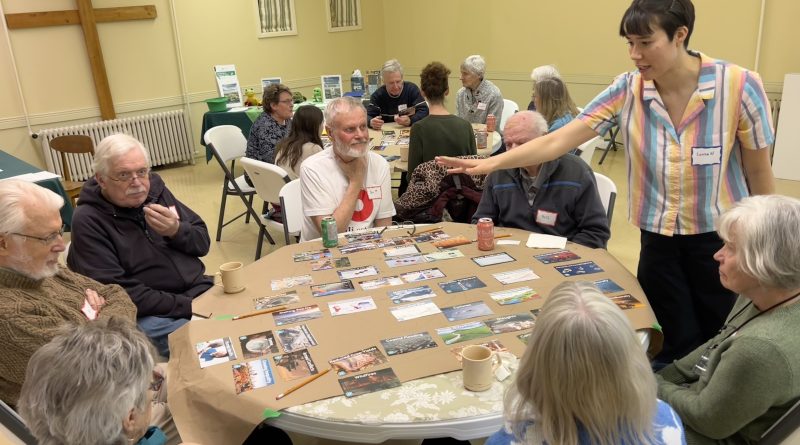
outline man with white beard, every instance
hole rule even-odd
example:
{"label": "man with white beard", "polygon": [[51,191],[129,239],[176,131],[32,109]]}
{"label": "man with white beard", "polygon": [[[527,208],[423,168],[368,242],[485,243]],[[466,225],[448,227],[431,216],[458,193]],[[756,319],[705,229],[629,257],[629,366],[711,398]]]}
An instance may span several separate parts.
{"label": "man with white beard", "polygon": [[321,222],[325,216],[335,217],[339,233],[350,230],[389,225],[395,212],[391,194],[391,175],[389,165],[380,155],[370,152],[368,147],[369,137],[366,120],[366,111],[360,101],[350,97],[341,97],[330,102],[325,109],[326,128],[333,142],[333,146],[306,159],[301,166],[300,177],[304,219],[300,240],[305,241],[320,237]]}
{"label": "man with white beard", "polygon": [[167,336],[188,321],[191,316],[192,300],[213,286],[213,280],[204,274],[205,268],[199,257],[208,254],[210,239],[206,225],[201,218],[172,194],[158,175],[150,172],[149,154],[141,142],[128,135],[116,134],[104,138],[95,148],[94,163],[95,176],[84,184],[72,221],[72,243],[67,260],[68,267],[105,284],[118,284],[124,287],[138,309],[138,325],[151,339],[162,356],[169,358]]}
{"label": "man with white beard", "polygon": [[10,179],[0,182],[0,335],[4,340],[3,352],[0,356],[0,399],[12,406],[16,405],[28,362],[34,352],[53,338],[66,323],[81,324],[92,320],[120,316],[132,321],[136,319],[136,309],[123,289],[116,285],[105,285],[60,266],[57,258],[65,250],[62,221],[59,212],[64,203],[62,198],[51,191],[32,183]]}

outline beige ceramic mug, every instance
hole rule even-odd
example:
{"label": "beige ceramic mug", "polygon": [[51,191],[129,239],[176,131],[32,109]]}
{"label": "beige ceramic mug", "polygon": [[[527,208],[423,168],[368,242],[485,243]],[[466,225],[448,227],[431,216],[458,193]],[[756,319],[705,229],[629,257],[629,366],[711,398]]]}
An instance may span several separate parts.
{"label": "beige ceramic mug", "polygon": [[222,283],[225,293],[237,293],[242,291],[245,289],[243,268],[243,264],[240,262],[228,262],[220,265],[220,271],[217,275],[221,276]]}
{"label": "beige ceramic mug", "polygon": [[464,348],[461,353],[463,370],[463,379],[464,385],[467,390],[479,392],[490,389],[495,380],[494,376],[494,372],[500,364],[500,360],[499,356],[486,346],[478,345],[471,345]]}
{"label": "beige ceramic mug", "polygon": [[409,151],[409,146],[405,145],[401,146],[399,146],[399,151],[400,161],[402,162],[406,162],[408,161]]}

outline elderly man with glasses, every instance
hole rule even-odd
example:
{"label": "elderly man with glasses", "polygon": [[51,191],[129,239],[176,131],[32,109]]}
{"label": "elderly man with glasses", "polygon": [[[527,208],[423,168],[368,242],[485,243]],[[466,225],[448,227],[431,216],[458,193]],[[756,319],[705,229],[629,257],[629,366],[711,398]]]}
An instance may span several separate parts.
{"label": "elderly man with glasses", "polygon": [[73,218],[72,246],[67,259],[68,267],[105,284],[118,284],[125,288],[138,310],[138,325],[151,339],[162,356],[169,358],[167,336],[191,318],[192,300],[214,285],[212,279],[205,275],[205,268],[199,258],[209,252],[210,240],[206,225],[198,215],[182,203],[171,193],[158,175],[151,172],[148,152],[139,140],[123,134],[115,134],[105,138],[96,146],[94,158],[95,177],[84,183]]}
{"label": "elderly man with glasses", "polygon": [[4,340],[3,352],[0,356],[0,399],[12,406],[16,405],[25,376],[27,363],[34,352],[53,338],[64,323],[82,324],[94,320],[120,316],[132,321],[136,318],[136,309],[123,289],[116,285],[105,285],[64,268],[57,260],[65,248],[62,223],[59,212],[65,201],[60,196],[35,184],[16,180],[0,181],[0,335]]}

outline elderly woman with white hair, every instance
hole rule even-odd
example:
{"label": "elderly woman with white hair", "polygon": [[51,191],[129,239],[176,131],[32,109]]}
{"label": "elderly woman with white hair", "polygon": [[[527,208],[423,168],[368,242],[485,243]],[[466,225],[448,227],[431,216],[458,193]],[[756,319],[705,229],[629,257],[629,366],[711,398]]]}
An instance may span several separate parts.
{"label": "elderly woman with white hair", "polygon": [[677,414],[665,403],[657,399],[655,379],[643,349],[630,323],[622,311],[595,286],[587,282],[563,282],[552,291],[534,325],[514,382],[506,395],[505,406],[506,427],[488,439],[486,445],[530,444],[589,445],[650,444],[684,444],[683,428]]}
{"label": "elderly woman with white hair", "polygon": [[158,445],[166,443],[166,437],[160,429],[151,425],[151,392],[155,383],[153,351],[149,340],[130,322],[119,316],[78,326],[65,326],[62,333],[40,348],[30,359],[18,407],[32,434],[41,445],[82,444],[112,445],[137,444]]}
{"label": "elderly woman with white hair", "polygon": [[800,248],[800,200],[778,195],[746,197],[721,216],[717,230],[725,245],[713,256],[719,263],[719,277],[724,287],[738,294],[735,304],[718,334],[692,352],[662,369],[658,374],[658,395],[673,406],[687,426],[687,439],[690,444],[715,444],[756,443],[767,429],[781,417],[800,397],[800,344],[795,333],[800,323]]}
{"label": "elderly woman with white hair", "polygon": [[499,123],[503,111],[504,103],[502,95],[498,87],[485,78],[486,63],[483,57],[479,55],[471,55],[462,62],[460,68],[462,87],[457,94],[457,115],[471,123],[478,123],[485,124],[488,115],[493,114]]}
{"label": "elderly woman with white hair", "polygon": [[555,78],[557,79],[561,79],[560,71],[553,65],[542,65],[534,68],[531,73],[531,80],[533,81],[532,88],[532,93],[531,100],[527,108],[530,111],[537,111],[534,98],[535,96],[535,87],[536,83],[542,80]]}

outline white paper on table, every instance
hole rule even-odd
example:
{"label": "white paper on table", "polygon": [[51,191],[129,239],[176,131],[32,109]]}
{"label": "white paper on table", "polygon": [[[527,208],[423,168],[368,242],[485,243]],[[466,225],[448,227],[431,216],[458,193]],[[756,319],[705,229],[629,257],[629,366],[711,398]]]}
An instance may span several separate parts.
{"label": "white paper on table", "polygon": [[566,246],[567,238],[552,235],[531,233],[526,244],[530,248],[549,248],[564,249]]}
{"label": "white paper on table", "polygon": [[240,112],[248,110],[249,107],[243,106],[241,107],[234,107],[229,109],[228,111],[231,112]]}
{"label": "white paper on table", "polygon": [[37,182],[56,178],[60,178],[60,176],[51,172],[47,171],[41,171],[34,173],[28,173],[7,178],[3,179],[12,179],[24,181],[29,182]]}
{"label": "white paper on table", "polygon": [[519,245],[521,241],[517,240],[497,240],[496,244],[497,243],[499,245]]}

